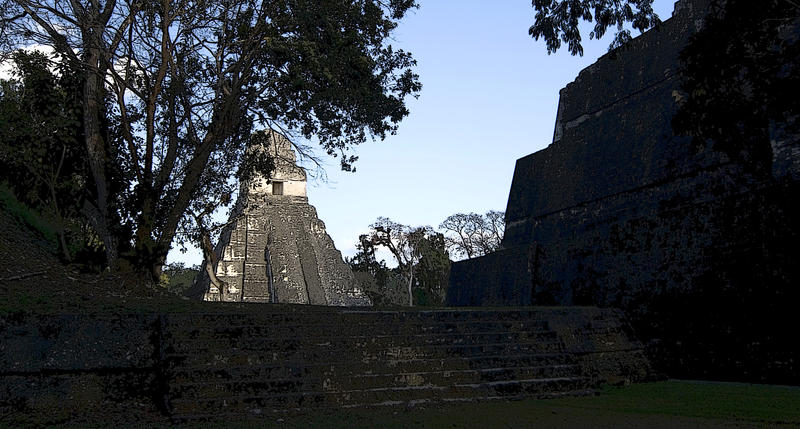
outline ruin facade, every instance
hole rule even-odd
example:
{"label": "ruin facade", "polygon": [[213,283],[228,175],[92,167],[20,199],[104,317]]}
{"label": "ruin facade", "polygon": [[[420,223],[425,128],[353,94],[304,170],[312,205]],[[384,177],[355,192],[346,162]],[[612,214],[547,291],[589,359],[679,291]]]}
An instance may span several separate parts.
{"label": "ruin facade", "polygon": [[671,127],[681,83],[679,53],[703,22],[708,10],[709,0],[684,0],[677,2],[672,17],[581,71],[574,81],[561,90],[553,138],[549,147],[517,160],[508,200],[505,235],[498,252],[452,264],[446,303],[451,306],[590,305],[621,308],[628,314],[640,337],[651,340],[655,362],[671,376],[781,382],[800,381],[797,343],[786,335],[794,305],[800,297],[799,235],[800,201],[800,142],[778,125],[769,128],[773,156],[771,169],[755,171],[711,148],[695,148],[689,137],[676,135]]}
{"label": "ruin facade", "polygon": [[[786,271],[784,244],[798,234],[784,203],[791,198],[784,194],[800,180],[800,147],[797,140],[773,134],[773,169],[766,177],[755,175],[721,153],[708,149],[696,151],[689,137],[674,135],[671,122],[677,108],[675,98],[680,88],[679,53],[700,26],[707,11],[707,0],[677,1],[672,17],[581,71],[577,78],[561,90],[552,143],[546,148],[517,160],[507,206],[505,236],[499,252],[452,265],[447,301],[451,305],[601,304],[620,305],[636,291],[651,288],[689,288],[712,277],[721,280],[742,264],[763,270]],[[768,238],[781,236],[782,244],[767,243]]]}
{"label": "ruin facade", "polygon": [[269,144],[249,150],[266,150],[274,161],[275,169],[269,178],[258,176],[243,184],[229,224],[223,231],[216,248],[217,262],[214,268],[216,275],[229,289],[223,293],[205,276],[201,280],[204,300],[247,302],[358,306],[371,305],[370,300],[357,286],[350,268],[343,262],[341,254],[335,247],[314,207],[308,203],[306,192],[306,171],[296,163],[296,156],[288,139],[275,132],[270,132],[267,139]]}

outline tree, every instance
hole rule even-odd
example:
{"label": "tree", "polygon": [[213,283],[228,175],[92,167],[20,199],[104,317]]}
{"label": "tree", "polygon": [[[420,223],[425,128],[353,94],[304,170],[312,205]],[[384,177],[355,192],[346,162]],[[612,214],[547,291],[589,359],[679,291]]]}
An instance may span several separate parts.
{"label": "tree", "polygon": [[[350,265],[368,267],[374,269],[385,265],[384,261],[376,262],[375,254],[378,247],[382,247],[389,251],[398,265],[397,269],[400,273],[406,288],[409,306],[414,306],[413,291],[415,285],[420,284],[428,291],[439,296],[444,285],[441,273],[445,273],[444,277],[446,283],[446,274],[449,270],[449,259],[444,244],[444,238],[441,233],[437,233],[430,227],[412,227],[394,222],[387,218],[379,217],[370,227],[370,232],[359,237],[358,253]],[[420,276],[428,281],[427,285],[419,283]]]}
{"label": "tree", "polygon": [[416,249],[420,256],[416,269],[417,283],[415,298],[417,304],[426,306],[441,305],[444,301],[445,294],[449,281],[449,274],[451,262],[446,248],[444,234],[428,230],[424,237],[416,242]]}
{"label": "tree", "polygon": [[458,213],[450,216],[443,221],[438,227],[445,231],[447,247],[450,252],[458,257],[466,256],[469,259],[478,256],[477,239],[483,223],[483,219],[480,215],[473,213],[466,214]]}
{"label": "tree", "polygon": [[504,219],[504,212],[490,211],[483,215],[472,213],[467,214],[459,213],[450,216],[443,221],[439,227],[443,231],[447,250],[452,254],[462,258],[465,257],[469,259],[487,254],[499,249],[503,236],[505,224]]}
{"label": "tree", "polygon": [[108,264],[114,266],[123,249],[129,246],[127,257],[157,280],[167,253],[179,230],[193,231],[190,208],[205,195],[226,193],[235,169],[245,156],[248,140],[254,128],[277,130],[291,138],[316,139],[327,154],[341,157],[341,168],[349,170],[357,159],[346,150],[371,138],[385,138],[407,114],[405,97],[417,94],[422,86],[410,68],[416,64],[411,55],[386,43],[398,22],[415,4],[413,0],[309,1],[286,0],[272,1],[224,0],[143,2],[134,0],[101,2],[0,0],[0,41],[6,49],[31,43],[49,46],[67,63],[81,73],[81,103],[84,147],[93,185],[88,216],[104,244]]}
{"label": "tree", "polygon": [[413,307],[413,299],[412,288],[414,277],[414,268],[420,257],[414,245],[424,234],[424,230],[416,229],[394,222],[387,218],[379,217],[370,227],[371,233],[359,236],[359,240],[362,250],[373,258],[377,247],[382,246],[391,253],[398,265],[399,270],[407,286],[408,298],[408,305]]}
{"label": "tree", "polygon": [[[83,244],[79,214],[85,195],[82,188],[88,176],[81,149],[80,105],[74,96],[76,84],[75,73],[62,65],[51,63],[45,54],[35,52],[16,51],[11,55],[14,64],[13,79],[0,81],[0,179],[6,180],[20,199],[29,206],[46,213],[54,220],[60,257],[68,263]],[[58,69],[56,75],[51,69]]]}
{"label": "tree", "polygon": [[545,40],[548,54],[556,52],[565,42],[571,55],[583,55],[582,38],[578,27],[581,21],[595,22],[594,28],[589,34],[590,39],[600,39],[610,27],[615,26],[617,30],[609,50],[623,45],[631,39],[630,30],[623,27],[629,22],[633,28],[642,32],[656,25],[661,21],[652,8],[652,0],[621,0],[617,1],[599,0],[532,0],[532,5],[536,12],[535,21],[528,33],[537,41],[540,37]]}
{"label": "tree", "polygon": [[797,135],[800,100],[791,88],[798,88],[800,80],[800,3],[788,0],[765,0],[754,7],[752,2],[740,0],[713,3],[710,14],[699,31],[692,36],[689,43],[680,56],[683,67],[682,93],[678,100],[679,108],[672,125],[677,133],[692,136],[697,147],[711,146],[753,170],[768,171],[772,160],[771,139],[776,139],[776,134]]}
{"label": "tree", "polygon": [[183,296],[184,292],[192,286],[195,278],[200,271],[200,267],[196,265],[187,268],[184,263],[178,262],[165,265],[160,284],[162,287],[166,288],[168,292],[179,296]]}

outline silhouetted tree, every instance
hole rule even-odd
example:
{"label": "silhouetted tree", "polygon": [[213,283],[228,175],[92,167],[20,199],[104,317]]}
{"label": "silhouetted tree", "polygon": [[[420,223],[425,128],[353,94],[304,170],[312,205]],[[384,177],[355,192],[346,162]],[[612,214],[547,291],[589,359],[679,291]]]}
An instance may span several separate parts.
{"label": "silhouetted tree", "polygon": [[594,22],[595,26],[589,34],[590,39],[600,39],[610,27],[616,27],[616,33],[609,49],[623,45],[631,39],[630,30],[623,27],[629,22],[633,28],[642,32],[660,23],[659,18],[652,8],[652,0],[622,0],[618,1],[598,0],[533,0],[532,5],[536,12],[535,21],[528,33],[535,39],[543,38],[546,43],[548,54],[555,52],[561,47],[562,43],[566,43],[570,54],[583,56],[582,37],[578,27],[581,21]]}
{"label": "silhouetted tree", "polygon": [[[340,157],[342,169],[349,170],[356,159],[346,150],[371,138],[385,138],[408,113],[404,98],[417,94],[421,87],[411,68],[415,63],[409,53],[394,49],[388,42],[399,20],[416,4],[413,0],[381,1],[261,1],[225,0],[152,2],[0,0],[0,48],[6,50],[30,44],[47,45],[80,74],[83,155],[91,175],[90,219],[104,245],[108,264],[113,267],[124,248],[130,248],[127,258],[157,281],[168,250],[180,229],[192,231],[190,207],[204,195],[223,195],[244,155],[252,129],[274,129],[291,138],[316,139],[327,154]],[[105,134],[103,121],[116,124]]]}
{"label": "silhouetted tree", "polygon": [[47,56],[39,52],[16,51],[11,55],[14,67],[12,79],[0,81],[0,179],[7,181],[19,199],[29,206],[48,214],[55,222],[60,255],[64,261],[71,261],[74,255],[82,246],[85,238],[81,232],[80,211],[87,195],[83,189],[88,177],[88,172],[83,158],[80,109],[80,101],[75,95],[79,84],[74,71],[62,64],[51,62]]}
{"label": "silhouetted tree", "polygon": [[377,262],[375,255],[377,248],[384,248],[391,254],[397,264],[396,270],[402,278],[405,286],[409,306],[414,306],[414,287],[421,287],[430,303],[439,303],[442,299],[449,271],[449,256],[445,248],[443,235],[434,231],[431,227],[412,227],[394,222],[387,218],[379,217],[370,227],[370,232],[359,237],[358,254],[349,262],[354,269],[371,270],[377,274],[387,268],[384,261]]}
{"label": "silhouetted tree", "polygon": [[439,229],[444,231],[445,243],[450,254],[461,258],[473,258],[490,253],[498,249],[502,240],[505,226],[504,219],[504,212],[490,211],[483,215],[472,213],[465,214],[459,213],[449,216],[439,225]]}

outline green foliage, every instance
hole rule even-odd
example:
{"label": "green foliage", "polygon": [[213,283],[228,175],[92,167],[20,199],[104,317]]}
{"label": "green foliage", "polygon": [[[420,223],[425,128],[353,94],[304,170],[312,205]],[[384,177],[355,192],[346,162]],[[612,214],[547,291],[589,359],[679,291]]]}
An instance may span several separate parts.
{"label": "green foliage", "polygon": [[[393,133],[408,112],[404,101],[421,90],[411,54],[391,47],[391,34],[407,11],[417,6],[413,0],[375,1],[234,1],[112,2],[66,3],[54,1],[30,2],[0,0],[0,50],[35,44],[51,48],[78,73],[79,90],[67,93],[80,95],[81,130],[79,155],[91,172],[82,188],[90,189],[85,216],[104,245],[108,265],[114,266],[119,257],[157,277],[169,249],[177,240],[199,237],[196,215],[211,206],[228,206],[237,188],[236,173],[247,176],[254,166],[263,172],[269,160],[257,159],[240,170],[253,129],[270,129],[284,134],[297,144],[300,139],[318,141],[321,150],[339,159],[343,169],[352,170],[356,157],[347,153],[352,146]],[[25,118],[19,114],[7,122],[15,127]]]}
{"label": "green foliage", "polygon": [[238,167],[236,176],[240,183],[248,182],[257,176],[266,177],[270,177],[275,168],[275,160],[268,151],[258,149],[270,146],[270,133],[264,131],[260,131],[250,135],[250,144],[253,149],[249,151],[248,156],[243,157],[242,161]]}
{"label": "green foliage", "polygon": [[729,0],[713,3],[711,15],[706,19],[703,28],[695,34],[681,54],[683,80],[678,112],[674,118],[673,125],[677,133],[692,136],[698,149],[709,146],[756,170],[765,170],[771,163],[772,155],[770,142],[778,128],[786,127],[779,133],[796,136],[799,130],[800,100],[792,89],[800,86],[800,6],[797,2],[782,0],[764,0],[755,8],[753,2],[744,0]]}
{"label": "green foliage", "polygon": [[420,255],[416,271],[417,282],[414,291],[416,304],[422,306],[435,306],[442,305],[449,280],[450,262],[449,255],[446,249],[444,236],[440,233],[429,233],[416,240],[416,248]]}
{"label": "green foliage", "polygon": [[[395,305],[439,305],[443,302],[449,276],[450,260],[446,249],[444,236],[429,227],[411,227],[394,222],[387,218],[380,217],[370,227],[370,233],[359,236],[358,252],[353,258],[347,261],[355,272],[369,273],[373,280],[361,282],[375,304],[388,303]],[[376,252],[379,248],[384,248],[391,254],[397,267],[389,270],[385,261],[376,261]],[[402,296],[402,302],[397,298]]]}
{"label": "green foliage", "polygon": [[457,213],[448,217],[439,225],[439,229],[444,231],[446,247],[449,253],[457,258],[472,258],[488,254],[499,249],[502,241],[505,227],[505,213],[498,211],[490,211],[482,215],[471,213]]}
{"label": "green foliage", "polygon": [[82,139],[80,102],[78,98],[80,76],[64,63],[56,61],[39,52],[15,51],[12,56],[14,67],[13,79],[0,81],[0,180],[6,181],[22,203],[46,217],[51,226],[62,260],[87,265],[96,264],[98,248],[95,235],[84,219],[82,211],[87,197],[86,187],[88,176]]}
{"label": "green foliage", "polygon": [[633,28],[642,32],[658,24],[659,18],[652,8],[652,0],[625,0],[619,1],[597,0],[532,0],[532,6],[536,10],[535,23],[529,28],[529,34],[535,39],[543,38],[546,42],[548,54],[555,52],[561,47],[562,42],[567,44],[570,55],[583,55],[582,38],[578,27],[581,21],[595,22],[594,29],[589,33],[590,39],[600,39],[610,27],[616,27],[617,31],[609,49],[613,49],[622,45],[631,39],[630,30],[625,28],[625,23],[630,23]]}
{"label": "green foliage", "polygon": [[159,285],[165,288],[169,292],[178,296],[183,296],[184,292],[189,289],[192,285],[196,276],[199,274],[200,270],[199,266],[186,267],[184,263],[173,263],[165,265],[162,275],[162,281]]}
{"label": "green foliage", "polygon": [[366,271],[361,269],[361,267],[351,265],[355,279],[359,286],[370,299],[374,307],[394,307],[408,305],[408,297],[406,289],[406,285],[401,274],[395,269],[386,268],[385,266],[373,271]]}
{"label": "green foliage", "polygon": [[53,222],[45,218],[35,210],[26,205],[18,200],[11,188],[6,182],[0,182],[0,208],[11,215],[22,224],[27,226],[30,230],[35,232],[38,236],[48,243],[50,248],[54,249],[58,247],[57,235],[56,231],[57,227],[53,225]]}
{"label": "green foliage", "polygon": [[58,206],[73,213],[78,212],[86,179],[86,173],[82,156],[80,106],[76,96],[76,75],[70,70],[60,66],[57,76],[51,69],[59,65],[40,52],[17,51],[12,56],[15,68],[13,80],[0,80],[0,178],[9,182],[18,196],[26,203],[37,208],[44,208],[54,204],[51,185],[57,199]]}

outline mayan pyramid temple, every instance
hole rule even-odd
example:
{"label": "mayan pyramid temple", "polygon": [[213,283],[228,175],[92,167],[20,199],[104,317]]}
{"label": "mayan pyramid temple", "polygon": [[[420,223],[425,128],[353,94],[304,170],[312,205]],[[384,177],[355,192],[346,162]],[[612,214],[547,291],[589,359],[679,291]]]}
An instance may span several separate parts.
{"label": "mayan pyramid temple", "polygon": [[269,132],[266,147],[255,147],[250,150],[268,150],[276,165],[271,178],[257,177],[247,183],[242,184],[239,198],[231,216],[231,222],[222,233],[215,251],[217,257],[215,269],[216,277],[228,287],[223,293],[205,275],[199,282],[204,291],[203,300],[220,301],[305,304],[339,306],[360,306],[371,305],[369,298],[357,287],[350,269],[344,262],[313,206],[308,203],[305,170],[296,164],[296,158],[290,142],[283,136],[275,132]]}

